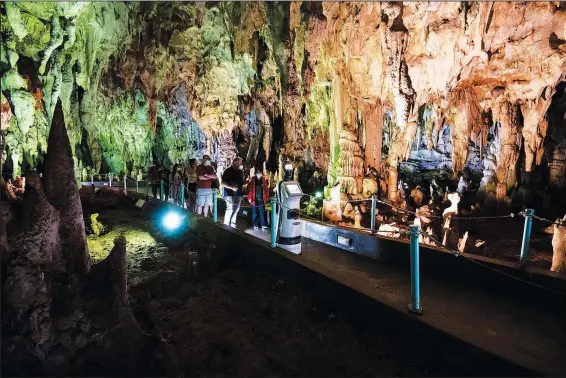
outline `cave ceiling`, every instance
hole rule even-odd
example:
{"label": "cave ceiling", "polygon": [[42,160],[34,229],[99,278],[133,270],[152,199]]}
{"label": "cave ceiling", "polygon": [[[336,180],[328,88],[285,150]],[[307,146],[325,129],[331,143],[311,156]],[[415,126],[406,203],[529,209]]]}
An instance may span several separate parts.
{"label": "cave ceiling", "polygon": [[363,192],[362,181],[370,168],[376,170],[391,200],[396,198],[399,170],[411,161],[419,169],[446,169],[456,175],[467,168],[481,172],[485,188],[500,197],[520,179],[520,172],[531,172],[541,165],[547,166],[547,182],[563,186],[566,163],[565,119],[566,43],[566,6],[560,2],[408,2],[404,3],[340,2],[86,2],[66,3],[2,2],[1,36],[2,128],[7,137],[3,164],[14,172],[42,164],[56,100],[61,101],[77,169],[92,172],[128,172],[145,169],[156,160],[168,165],[208,153],[224,167],[238,153],[251,165],[266,162],[269,169],[276,170],[278,155],[312,165],[326,174],[329,187],[340,181],[349,193]]}

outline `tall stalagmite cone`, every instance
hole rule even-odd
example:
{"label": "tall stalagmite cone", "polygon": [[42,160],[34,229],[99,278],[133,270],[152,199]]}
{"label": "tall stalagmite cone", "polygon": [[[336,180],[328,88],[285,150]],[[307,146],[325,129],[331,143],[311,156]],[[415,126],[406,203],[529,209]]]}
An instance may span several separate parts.
{"label": "tall stalagmite cone", "polygon": [[60,211],[61,218],[60,229],[63,258],[68,275],[76,273],[82,275],[88,273],[90,266],[90,258],[86,241],[86,235],[80,198],[75,178],[74,167],[71,148],[65,125],[61,101],[58,100],[55,110],[48,140],[48,147],[44,171],[44,191],[49,202]]}
{"label": "tall stalagmite cone", "polygon": [[[58,228],[59,228],[59,215],[54,207],[48,202],[43,193],[39,176],[36,172],[26,172],[27,184],[22,203],[23,233],[17,237],[6,273],[6,280],[4,288],[4,305],[2,309],[2,358],[10,361],[9,365],[33,370],[36,365],[30,364],[29,360],[45,361],[56,339],[51,312],[53,308],[53,272],[58,270],[60,251]],[[32,374],[31,370],[18,372],[24,375]]]}

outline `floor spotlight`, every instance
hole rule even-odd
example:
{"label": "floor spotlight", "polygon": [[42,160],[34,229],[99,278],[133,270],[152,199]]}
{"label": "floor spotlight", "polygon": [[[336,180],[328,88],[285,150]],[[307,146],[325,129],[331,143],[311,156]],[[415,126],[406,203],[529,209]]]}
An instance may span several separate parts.
{"label": "floor spotlight", "polygon": [[184,217],[179,214],[179,213],[172,211],[171,211],[166,214],[165,215],[163,219],[163,225],[166,229],[170,230],[174,230],[178,228],[182,223],[182,221]]}

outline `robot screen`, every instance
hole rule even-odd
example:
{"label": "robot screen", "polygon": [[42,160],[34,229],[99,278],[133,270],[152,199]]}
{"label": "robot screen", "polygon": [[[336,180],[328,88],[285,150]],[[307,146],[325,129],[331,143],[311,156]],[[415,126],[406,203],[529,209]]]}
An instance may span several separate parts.
{"label": "robot screen", "polygon": [[297,184],[287,184],[286,187],[289,193],[289,194],[293,195],[294,194],[302,194],[302,192],[300,188]]}

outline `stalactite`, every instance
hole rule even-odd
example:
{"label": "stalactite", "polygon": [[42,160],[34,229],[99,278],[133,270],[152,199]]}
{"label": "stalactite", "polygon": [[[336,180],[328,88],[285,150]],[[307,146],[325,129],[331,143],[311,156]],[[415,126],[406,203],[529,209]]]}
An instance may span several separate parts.
{"label": "stalactite", "polygon": [[505,99],[496,103],[493,109],[494,120],[500,124],[500,136],[501,150],[500,148],[496,175],[498,180],[496,193],[498,201],[505,198],[508,190],[514,187],[517,182],[517,166],[519,155],[521,140],[521,133],[518,115],[518,107]]}
{"label": "stalactite", "polygon": [[525,172],[531,172],[535,164],[540,164],[544,150],[543,147],[544,140],[548,126],[548,122],[544,118],[551,102],[551,96],[547,96],[547,101],[541,98],[533,101],[525,101],[521,106],[524,122],[523,124],[522,135],[524,139],[525,146]]}
{"label": "stalactite", "polygon": [[[406,28],[403,24],[402,15],[403,5],[394,3],[388,3],[382,8],[387,18],[387,22],[385,26],[385,41],[386,43],[384,51],[387,58],[387,73],[392,92],[395,111],[396,116],[395,123],[400,132],[396,132],[392,145],[390,149],[390,154],[388,158],[389,174],[388,196],[390,200],[395,200],[397,196],[396,193],[398,172],[397,164],[408,153],[405,148],[408,139],[412,135],[409,145],[409,149],[415,134],[406,133],[406,128],[409,116],[413,110],[415,98],[415,93],[412,87],[404,54],[407,44],[408,33]],[[416,131],[416,121],[413,129]]]}

